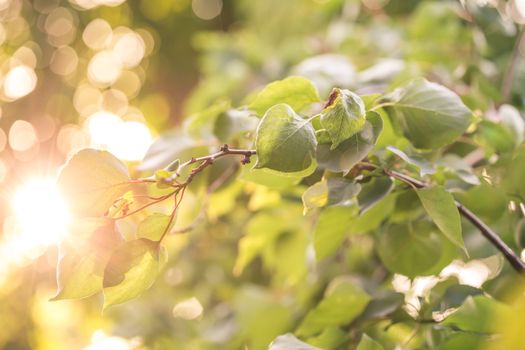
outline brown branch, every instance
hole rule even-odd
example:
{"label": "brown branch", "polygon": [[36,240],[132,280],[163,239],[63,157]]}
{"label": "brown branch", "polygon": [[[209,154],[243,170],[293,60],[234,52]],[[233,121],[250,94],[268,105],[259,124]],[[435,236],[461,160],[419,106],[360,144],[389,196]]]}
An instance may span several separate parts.
{"label": "brown branch", "polygon": [[190,183],[196,175],[202,171],[208,166],[212,164],[217,159],[225,156],[232,155],[239,155],[243,156],[241,163],[246,164],[250,163],[250,157],[256,154],[255,150],[234,149],[229,147],[227,144],[224,144],[219,151],[210,155],[200,157],[196,158],[192,158],[184,163],[180,165],[175,174],[175,179],[181,175],[181,170],[192,164],[201,163],[192,170],[190,174],[186,180],[182,185],[184,186]]}
{"label": "brown branch", "polygon": [[[478,229],[485,238],[498,250],[503,254],[506,259],[516,271],[522,274],[525,274],[525,263],[520,258],[499,236],[496,232],[495,232],[478,217],[459,202],[455,200],[455,204],[460,214]],[[384,169],[385,174],[417,188],[423,188],[428,187],[428,185],[407,175],[395,171]]]}

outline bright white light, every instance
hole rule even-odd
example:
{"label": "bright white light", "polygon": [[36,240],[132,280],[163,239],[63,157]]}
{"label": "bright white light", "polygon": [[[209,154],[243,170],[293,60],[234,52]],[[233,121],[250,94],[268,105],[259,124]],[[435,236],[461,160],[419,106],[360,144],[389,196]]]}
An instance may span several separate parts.
{"label": "bright white light", "polygon": [[118,136],[116,133],[122,122],[120,117],[110,112],[106,111],[99,111],[90,116],[87,124],[92,146],[103,148],[109,148],[109,146]]}
{"label": "bright white light", "polygon": [[117,55],[110,51],[101,51],[94,56],[91,60],[88,67],[88,75],[90,79],[96,82],[107,84],[111,84],[117,80],[121,73],[122,67],[122,63],[120,59]]}
{"label": "bright white light", "polygon": [[93,343],[83,349],[86,350],[130,350],[136,347],[134,343],[139,343],[133,340],[129,341],[123,338],[118,337],[114,336],[109,336],[102,331],[98,329],[93,335],[91,341]]}
{"label": "bright white light", "polygon": [[90,116],[87,122],[87,127],[91,141],[91,146],[107,150],[122,160],[132,161],[141,160],[144,156],[152,142],[152,136],[148,128],[145,124],[135,121],[123,121],[119,116],[107,111],[100,111]]}
{"label": "bright white light", "polygon": [[29,67],[24,65],[20,65],[12,69],[6,74],[3,86],[4,94],[9,98],[13,99],[17,99],[25,96],[32,92],[36,86],[37,77],[33,69]]}
{"label": "bright white light", "polygon": [[119,158],[123,160],[133,161],[134,160],[141,160],[145,155],[152,141],[152,137],[148,128],[142,123],[133,121],[129,121],[121,124],[118,135],[110,146],[109,150]]}
{"label": "bright white light", "polygon": [[121,35],[117,40],[113,48],[113,52],[120,57],[120,61],[121,60],[125,67],[130,68],[137,66],[141,61],[145,54],[145,44],[142,38],[137,34],[132,32]]}
{"label": "bright white light", "polygon": [[28,249],[35,246],[50,246],[60,243],[67,235],[67,226],[71,221],[71,217],[66,205],[59,193],[53,180],[49,179],[34,179],[17,190],[12,200],[12,204],[18,229],[17,233],[14,237]]}

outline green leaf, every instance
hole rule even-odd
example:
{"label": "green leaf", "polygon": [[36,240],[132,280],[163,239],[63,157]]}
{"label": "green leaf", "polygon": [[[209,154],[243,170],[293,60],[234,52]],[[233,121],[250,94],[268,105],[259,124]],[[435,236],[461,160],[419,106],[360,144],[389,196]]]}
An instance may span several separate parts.
{"label": "green leaf", "polygon": [[316,183],[310,187],[303,193],[302,198],[305,213],[312,209],[319,208],[329,205],[343,205],[348,206],[355,203],[354,197],[360,192],[361,188],[360,184],[351,181],[343,178],[334,177]]}
{"label": "green leaf", "polygon": [[368,182],[361,185],[361,190],[357,197],[361,213],[365,212],[390,193],[394,187],[394,181],[389,177],[375,177]]}
{"label": "green leaf", "polygon": [[350,339],[351,335],[346,332],[338,327],[327,327],[317,336],[308,338],[307,340],[308,344],[319,347],[322,349],[338,349],[346,342]]}
{"label": "green leaf", "polygon": [[387,195],[387,196],[376,202],[365,211],[361,210],[360,214],[352,224],[351,231],[353,233],[363,233],[371,231],[379,227],[380,225],[394,210],[396,202],[396,195]]}
{"label": "green leaf", "polygon": [[180,165],[180,163],[179,159],[176,159],[172,162],[167,166],[166,166],[165,170],[169,172],[173,172],[177,171]]}
{"label": "green leaf", "polygon": [[241,172],[238,179],[244,181],[254,183],[268,187],[272,189],[279,190],[284,190],[288,189],[292,187],[300,182],[302,178],[302,174],[296,173],[284,173],[268,170],[270,169],[250,169],[247,167],[242,167]]}
{"label": "green leaf", "polygon": [[466,131],[472,120],[472,113],[455,93],[447,88],[438,84],[430,82],[424,79],[417,79],[404,86],[397,89],[389,95],[385,96],[383,100],[387,102],[385,109],[394,124],[411,142],[416,148],[431,149],[438,148],[449,144]]}
{"label": "green leaf", "polygon": [[340,247],[346,235],[350,230],[352,222],[354,221],[357,214],[357,207],[332,206],[323,210],[319,216],[314,233],[314,248],[316,253],[316,257],[318,261],[335,253]]}
{"label": "green leaf", "polygon": [[335,88],[330,95],[329,100],[329,104],[321,113],[321,124],[326,130],[330,136],[332,143],[331,150],[335,149],[340,143],[354,135],[364,127],[366,121],[365,116],[366,114],[363,100],[356,94],[348,90]]}
{"label": "green leaf", "polygon": [[441,231],[449,240],[460,248],[465,249],[462,234],[461,220],[453,196],[442,187],[440,186],[436,186],[417,190],[416,192],[420,199],[423,206],[428,214]]}
{"label": "green leaf", "polygon": [[311,81],[305,78],[296,76],[292,76],[282,80],[273,82],[267,85],[255,98],[248,107],[253,110],[259,115],[263,115],[272,106],[282,103],[290,105],[291,108],[299,111],[313,103],[321,101],[315,86]]}
{"label": "green leaf", "polygon": [[161,238],[164,233],[173,227],[175,220],[170,223],[170,217],[171,216],[159,213],[155,213],[150,215],[140,222],[137,229],[137,238],[143,238],[148,239],[152,241],[157,241]]}
{"label": "green leaf", "polygon": [[380,344],[371,338],[366,334],[363,334],[359,343],[356,350],[384,350],[384,347]]}
{"label": "green leaf", "polygon": [[370,300],[370,296],[355,284],[355,282],[343,277],[341,277],[332,281],[328,287],[324,297],[318,305],[314,309],[310,310],[299,326],[296,332],[297,336],[311,336],[317,334],[327,327],[344,325],[349,323],[353,320],[363,311]]}
{"label": "green leaf", "polygon": [[437,172],[434,166],[421,156],[417,154],[413,154],[409,155],[397,148],[392,146],[388,146],[387,149],[388,150],[396,155],[402,159],[407,163],[414,166],[419,170],[420,176],[424,176],[428,174],[433,174]]}
{"label": "green leaf", "polygon": [[[294,321],[290,306],[283,300],[275,296],[270,290],[251,284],[247,284],[240,287],[235,294],[232,305],[235,318],[235,334],[242,337],[247,348],[252,349],[266,349],[272,340],[290,329]],[[225,331],[219,323],[217,330]],[[228,346],[217,346],[220,348],[231,348]]]}
{"label": "green leaf", "polygon": [[477,295],[475,296],[469,296],[461,306],[452,314],[444,320],[441,324],[456,327],[464,331],[484,333],[495,332],[495,326],[493,320],[497,318],[508,310],[508,306],[502,303],[483,295]]}
{"label": "green leaf", "polygon": [[59,246],[59,260],[57,266],[57,294],[51,300],[78,299],[90,296],[102,290],[103,286],[103,275],[105,267],[113,249],[121,243],[122,239],[115,229],[113,220],[102,218],[89,218],[78,220],[72,228],[71,235]]}
{"label": "green leaf", "polygon": [[185,130],[191,137],[199,139],[200,138],[208,139],[213,137],[213,130],[217,119],[221,114],[226,112],[230,108],[231,104],[230,101],[221,101],[209,107],[202,111],[192,115],[188,117],[185,122]]}
{"label": "green leaf", "polygon": [[61,170],[58,179],[58,186],[73,213],[80,217],[95,216],[102,216],[111,206],[120,197],[129,190],[129,177],[127,167],[109,152],[91,149],[84,149],[75,154],[66,164]]}
{"label": "green leaf", "polygon": [[109,306],[126,302],[139,296],[150,287],[156,280],[165,258],[161,253],[160,246],[155,242],[145,239],[137,239],[139,240],[128,241],[115,250],[111,256],[105,268],[103,284],[104,288],[104,309]]}
{"label": "green leaf", "polygon": [[250,111],[244,110],[231,109],[221,114],[216,119],[213,132],[221,142],[229,143],[231,140],[241,136],[244,134],[251,133],[255,131],[260,120],[259,118],[253,115]]}
{"label": "green leaf", "polygon": [[289,333],[284,335],[278,336],[270,345],[269,350],[322,350],[319,348],[315,347],[303,342],[298,339],[292,334]]}
{"label": "green leaf", "polygon": [[335,172],[343,172],[347,173],[350,169],[368,155],[368,154],[374,147],[376,141],[382,130],[382,118],[375,112],[369,111],[366,115],[366,121],[362,130],[348,139],[344,141],[332,150],[330,144],[324,144],[320,143],[317,147],[317,151],[316,155],[319,166],[328,170]]}
{"label": "green leaf", "polygon": [[315,136],[315,132],[309,121],[304,119],[295,113],[293,109],[287,104],[278,104],[269,109],[262,119],[258,127],[255,144],[258,158],[254,168],[268,168],[277,171],[288,173],[299,172],[308,169],[314,162],[314,156],[317,142]]}
{"label": "green leaf", "polygon": [[302,198],[303,203],[305,212],[312,209],[324,207],[328,202],[329,194],[329,190],[328,185],[326,181],[320,181],[311,186],[303,193]]}
{"label": "green leaf", "polygon": [[[439,350],[477,350],[483,347],[484,341],[487,337],[479,334],[461,333],[455,333],[457,334],[452,334],[440,345]],[[508,347],[503,347],[499,349],[511,349]]]}
{"label": "green leaf", "polygon": [[409,225],[397,224],[392,224],[386,227],[380,236],[377,245],[378,253],[386,268],[393,272],[399,273],[409,277],[413,277],[426,274],[431,269],[439,262],[444,252],[444,243],[441,239],[439,234],[434,232],[432,224],[424,222],[416,222]]}
{"label": "green leaf", "polygon": [[235,275],[240,275],[243,271],[245,267],[259,255],[271,250],[274,254],[273,247],[274,243],[279,236],[285,232],[293,232],[299,228],[293,217],[302,217],[301,213],[291,208],[287,208],[286,212],[272,212],[270,213],[262,212],[253,217],[246,226],[246,234],[239,240],[239,251],[235,265],[233,270]]}

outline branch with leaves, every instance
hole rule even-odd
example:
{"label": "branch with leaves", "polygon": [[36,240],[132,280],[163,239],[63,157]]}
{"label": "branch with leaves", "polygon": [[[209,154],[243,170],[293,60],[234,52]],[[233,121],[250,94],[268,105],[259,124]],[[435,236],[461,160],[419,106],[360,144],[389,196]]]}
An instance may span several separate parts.
{"label": "branch with leaves", "polygon": [[[459,249],[465,250],[460,215],[469,220],[508,261],[517,272],[525,273],[525,265],[514,251],[477,216],[456,200],[447,188],[447,181],[459,181],[463,189],[479,188],[480,182],[471,165],[450,149],[464,142],[469,147],[463,154],[477,154],[476,167],[486,163],[479,140],[468,134],[477,125],[472,113],[454,92],[440,85],[419,78],[381,96],[360,96],[346,89],[334,89],[326,102],[321,101],[313,84],[304,78],[292,77],[267,85],[249,105],[233,111],[217,107],[191,117],[185,127],[193,133],[209,123],[206,130],[214,130],[223,143],[218,151],[180,162],[189,152],[179,154],[168,149],[170,157],[149,177],[132,180],[125,165],[106,151],[83,150],[72,157],[59,176],[58,183],[70,201],[73,212],[79,218],[76,224],[95,235],[99,232],[110,232],[111,242],[88,239],[81,257],[65,243],[61,249],[61,260],[58,265],[59,290],[56,299],[79,298],[103,291],[105,307],[135,299],[153,284],[168,258],[163,242],[170,233],[190,232],[207,209],[207,204],[187,227],[174,227],[185,195],[190,191],[198,195],[204,194],[203,202],[207,203],[215,190],[237,174],[237,167],[231,163],[223,173],[210,178],[204,192],[201,185],[207,181],[204,171],[223,158],[240,158],[240,163],[246,165],[256,157],[253,167],[243,169],[241,177],[257,189],[277,184],[280,192],[295,199],[301,190],[304,213],[313,212],[315,223],[313,239],[307,244],[314,247],[316,261],[335,259],[349,233],[370,233],[374,240],[374,249],[386,270],[412,278],[437,274],[457,256]],[[296,226],[289,227],[287,221],[265,216],[261,219],[255,211],[253,222],[248,223],[246,236],[241,239],[233,273],[238,277],[256,256],[265,259],[260,244],[272,244],[272,238],[306,224],[304,219]],[[334,293],[350,293],[360,300],[359,305],[341,319],[340,324],[351,324],[364,309],[371,297],[358,287],[344,283],[332,288]],[[323,325],[314,320],[315,308],[299,324],[296,335],[310,337],[322,330]],[[115,224],[116,220],[130,220],[137,225],[135,236],[123,240]],[[271,223],[266,242],[251,233],[259,220]],[[520,193],[515,180],[522,176],[519,172],[508,177],[507,191]],[[149,209],[166,202],[170,213],[149,213]],[[193,181],[200,175],[204,177],[202,182]],[[421,181],[412,176],[418,170]],[[414,191],[404,191],[407,183]],[[404,187],[399,187],[394,179],[400,180]],[[516,146],[518,157],[525,157]],[[84,282],[77,286],[80,274]],[[151,157],[158,158],[158,148],[155,152]],[[242,147],[253,144],[255,149]],[[99,218],[94,225],[91,217]]]}

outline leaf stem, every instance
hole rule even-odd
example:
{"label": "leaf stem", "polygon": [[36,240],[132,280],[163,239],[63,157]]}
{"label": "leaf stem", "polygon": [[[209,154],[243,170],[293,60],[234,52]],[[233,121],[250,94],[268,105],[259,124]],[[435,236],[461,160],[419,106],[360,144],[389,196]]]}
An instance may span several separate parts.
{"label": "leaf stem", "polygon": [[[494,231],[478,217],[458,201],[454,202],[460,214],[478,229],[485,238],[498,250],[503,254],[506,259],[515,270],[521,274],[525,274],[525,262],[500,238],[498,234]],[[392,170],[384,169],[384,173],[387,175],[397,179],[416,188],[424,188],[429,186],[425,183],[406,175]]]}
{"label": "leaf stem", "polygon": [[169,198],[174,195],[180,191],[179,187],[178,189],[175,190],[166,195],[160,197],[156,197],[156,199],[130,212],[115,218],[112,219],[116,220],[120,220],[135,214],[139,212],[148,207],[161,202]]}

